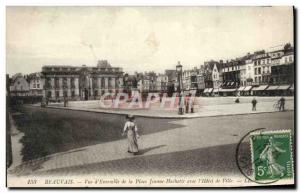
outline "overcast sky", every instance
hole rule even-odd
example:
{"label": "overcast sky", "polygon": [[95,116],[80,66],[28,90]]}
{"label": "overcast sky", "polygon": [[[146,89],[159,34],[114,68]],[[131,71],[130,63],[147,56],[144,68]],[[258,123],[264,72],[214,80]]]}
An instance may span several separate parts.
{"label": "overcast sky", "polygon": [[157,72],[162,72],[166,69],[175,69],[176,64],[179,59],[186,69],[201,65],[205,61],[212,59],[218,60],[235,58],[260,49],[265,49],[288,42],[293,42],[293,16],[292,7],[155,7],[7,7],[7,54],[7,73],[12,74],[20,72],[25,74],[40,71],[43,65],[74,65],[80,66],[84,63],[88,66],[95,66],[97,60],[106,59],[114,66],[122,67],[124,71],[128,72],[153,70]]}

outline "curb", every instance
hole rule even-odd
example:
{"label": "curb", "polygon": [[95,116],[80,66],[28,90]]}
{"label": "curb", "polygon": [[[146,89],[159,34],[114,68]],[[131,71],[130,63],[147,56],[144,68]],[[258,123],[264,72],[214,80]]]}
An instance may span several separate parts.
{"label": "curb", "polygon": [[[178,119],[182,120],[183,119],[194,119],[199,118],[216,117],[231,116],[250,115],[255,114],[274,113],[278,113],[281,111],[267,111],[263,112],[259,112],[241,113],[233,114],[219,115],[195,116],[194,117],[178,116],[179,117],[173,116],[175,117],[167,116],[162,116],[146,115],[142,115],[136,114],[133,116],[138,117],[146,118],[165,119],[174,119],[174,120]],[[89,109],[78,109],[74,108],[58,107],[49,106],[45,108],[70,110],[77,111],[89,112],[96,113],[110,114],[121,115],[127,115],[131,113],[127,112],[129,113],[122,112],[100,111],[102,110],[97,111]],[[31,107],[37,108],[41,108],[42,107],[29,105]],[[283,112],[290,112],[295,110],[286,110]]]}

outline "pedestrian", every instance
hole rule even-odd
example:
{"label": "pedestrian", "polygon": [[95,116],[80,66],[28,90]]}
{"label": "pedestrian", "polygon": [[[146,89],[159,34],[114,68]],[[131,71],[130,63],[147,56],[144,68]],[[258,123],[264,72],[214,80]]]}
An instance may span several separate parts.
{"label": "pedestrian", "polygon": [[256,107],[257,101],[255,98],[253,98],[252,103],[252,111],[256,111]]}
{"label": "pedestrian", "polygon": [[179,113],[181,116],[184,112],[185,103],[184,105],[185,102],[184,99],[182,95],[182,92],[179,96]]}
{"label": "pedestrian", "polygon": [[235,103],[239,103],[240,101],[239,102],[239,97],[237,97],[237,100],[236,98]]}
{"label": "pedestrian", "polygon": [[284,111],[285,109],[285,98],[282,96],[279,100],[279,111]]}
{"label": "pedestrian", "polygon": [[64,97],[64,107],[67,107],[68,103],[67,97]]}
{"label": "pedestrian", "polygon": [[190,98],[188,94],[185,98],[185,107],[186,111],[184,112],[189,113],[189,112],[190,102],[189,104],[190,100],[189,102]]}
{"label": "pedestrian", "polygon": [[193,95],[193,98],[191,92],[189,95],[189,101],[191,112],[192,113],[194,113],[194,102],[195,98]]}
{"label": "pedestrian", "polygon": [[137,131],[138,130],[135,122],[134,121],[134,117],[133,115],[129,115],[128,114],[126,123],[125,123],[122,135],[126,135],[124,134],[127,133],[128,145],[128,153],[134,153],[132,154],[137,155],[139,151],[138,148],[137,138],[139,138]]}

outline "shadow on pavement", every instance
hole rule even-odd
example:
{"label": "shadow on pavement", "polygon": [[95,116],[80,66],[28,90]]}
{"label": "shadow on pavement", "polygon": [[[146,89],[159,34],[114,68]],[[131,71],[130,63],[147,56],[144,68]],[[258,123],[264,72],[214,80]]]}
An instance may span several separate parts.
{"label": "shadow on pavement", "polygon": [[93,175],[110,176],[115,174],[118,175],[153,175],[182,176],[199,175],[197,176],[215,174],[222,175],[241,174],[236,164],[235,157],[236,144],[230,144],[228,145],[216,146],[176,152],[150,155],[139,155],[124,159],[108,161],[97,163],[61,168],[35,173],[34,175],[48,176],[55,175],[87,175],[91,174]]}
{"label": "shadow on pavement", "polygon": [[148,148],[140,149],[138,153],[136,154],[138,155],[142,155],[146,153],[155,149],[157,149],[165,146],[167,145],[159,145],[157,146],[150,147]]}
{"label": "shadow on pavement", "polygon": [[[115,115],[91,112],[75,111],[60,109],[43,108],[28,106],[24,106],[24,108],[19,109],[21,113],[13,117],[19,130],[25,134],[21,141],[23,145],[22,153],[23,157],[23,161],[26,161],[39,158],[56,153],[67,151],[77,148],[123,139],[121,135],[126,120],[124,115]],[[147,118],[137,118],[136,121],[140,135],[145,135],[177,128],[183,127],[183,125],[171,123],[175,120],[163,119],[155,119],[155,120]]]}

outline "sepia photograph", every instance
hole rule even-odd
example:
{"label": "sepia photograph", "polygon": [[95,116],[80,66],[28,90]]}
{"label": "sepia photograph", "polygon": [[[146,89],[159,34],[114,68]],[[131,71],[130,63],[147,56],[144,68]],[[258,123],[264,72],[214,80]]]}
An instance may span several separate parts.
{"label": "sepia photograph", "polygon": [[69,187],[86,188],[140,188],[245,187],[273,187],[295,188],[295,103],[296,83],[294,21],[296,9],[292,6],[6,6],[6,178],[6,187],[11,188],[65,188]]}

